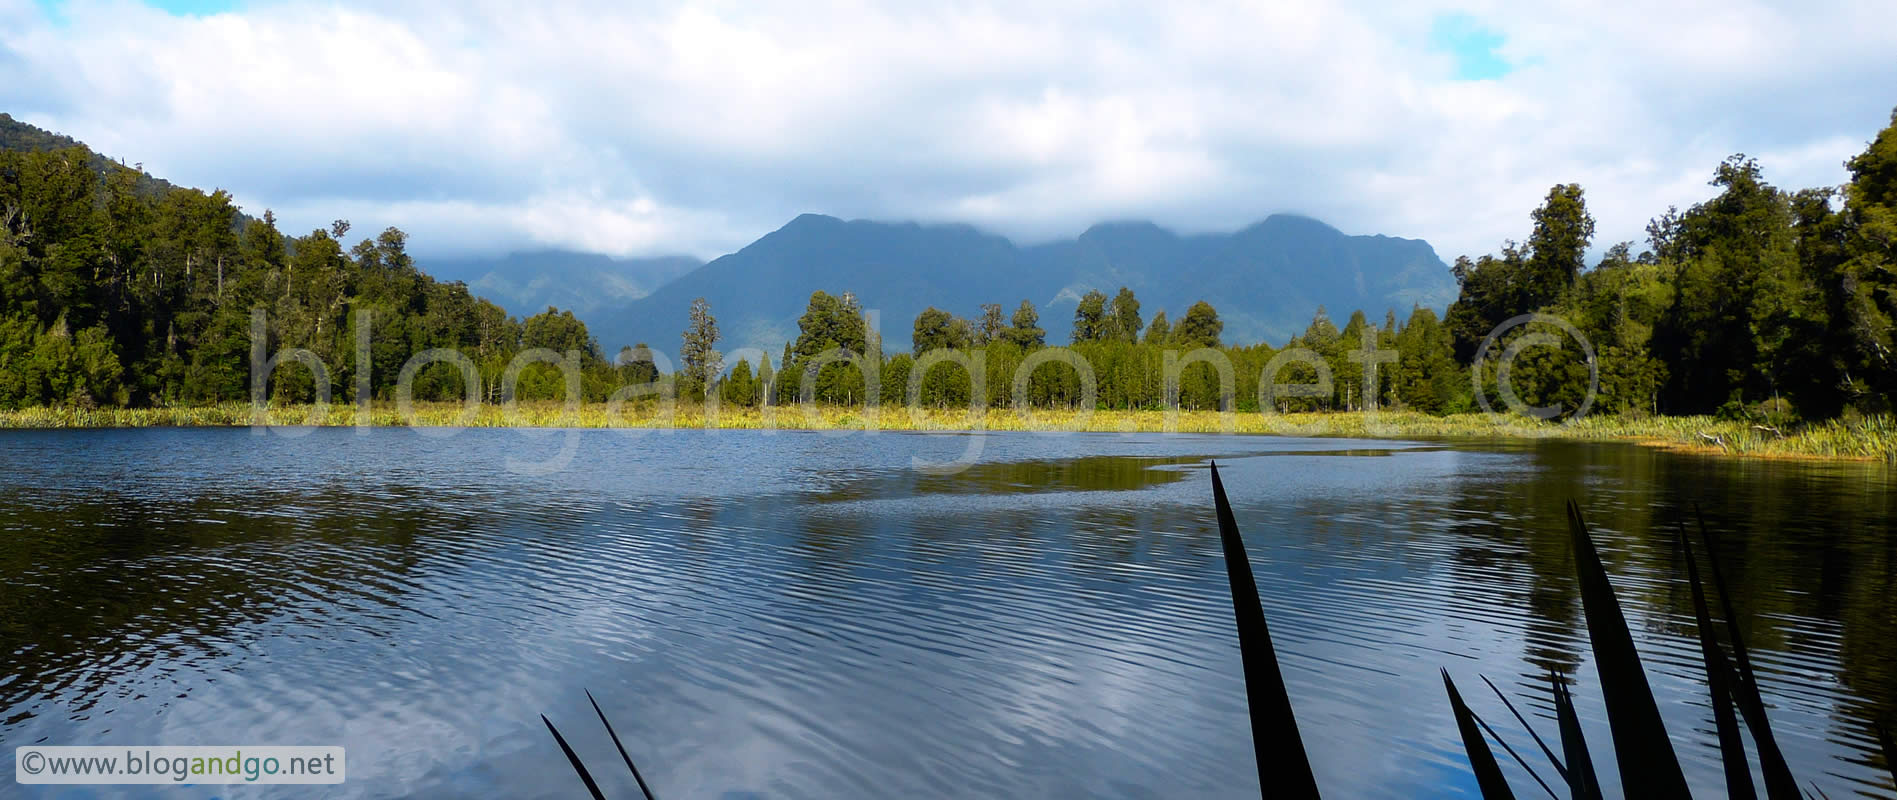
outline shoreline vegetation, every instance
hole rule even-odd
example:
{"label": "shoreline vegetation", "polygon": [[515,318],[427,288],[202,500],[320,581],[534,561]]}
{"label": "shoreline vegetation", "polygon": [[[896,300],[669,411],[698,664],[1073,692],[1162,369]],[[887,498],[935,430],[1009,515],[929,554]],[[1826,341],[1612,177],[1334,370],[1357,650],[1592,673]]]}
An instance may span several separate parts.
{"label": "shoreline vegetation", "polygon": [[[1438,416],[1403,410],[1262,413],[1201,410],[1098,410],[989,408],[976,419],[967,407],[873,408],[826,405],[775,407],[714,407],[682,402],[668,410],[656,404],[620,409],[605,403],[583,403],[571,408],[558,402],[526,401],[511,409],[499,404],[415,403],[407,415],[388,402],[372,405],[368,425],[380,427],[570,428],[867,431],[912,432],[996,432],[1213,433],[1377,439],[1489,441],[1548,439],[1580,441],[1622,441],[1678,452],[1742,458],[1872,462],[1897,466],[1897,417],[1877,416],[1810,423],[1789,429],[1709,416],[1634,418],[1595,414],[1562,425],[1513,415],[1469,413]],[[0,429],[85,429],[171,427],[248,427],[257,422],[253,406],[240,403],[190,407],[118,408],[38,407],[0,411]],[[262,411],[266,426],[354,427],[359,423],[356,406],[332,402],[325,411],[314,405],[271,405]]]}
{"label": "shoreline vegetation", "polygon": [[[1005,281],[979,288],[990,298],[973,317],[931,306],[915,315],[906,348],[893,322],[888,341],[875,302],[813,274],[770,278],[775,291],[812,294],[783,340],[723,336],[710,298],[694,298],[675,350],[643,341],[609,352],[570,309],[520,316],[423,271],[396,227],[349,245],[347,219],[296,237],[278,230],[273,213],[245,217],[226,193],[172,188],[35,128],[0,144],[0,427],[252,425],[252,403],[267,406],[266,422],[302,425],[312,404],[344,397],[376,400],[366,425],[408,425],[400,398],[426,402],[414,421],[424,425],[850,429],[969,430],[1218,431],[1428,439],[1613,438],[1698,453],[1897,462],[1897,112],[1848,168],[1848,184],[1791,191],[1770,185],[1756,159],[1734,154],[1714,169],[1712,198],[1652,218],[1646,251],[1621,241],[1595,254],[1595,222],[1580,184],[1556,184],[1534,211],[1527,239],[1451,266],[1459,294],[1439,315],[1432,305],[1351,311],[1340,327],[1320,303],[1306,329],[1283,343],[1229,340],[1224,320],[1261,312],[1198,300],[1185,309],[1144,306],[1131,287],[1073,285],[1071,326],[1061,344],[1068,292],[1038,305]],[[356,425],[354,409],[340,402],[322,411],[322,425]],[[488,402],[460,420],[463,394]],[[1492,397],[1516,414],[1491,418]],[[1579,417],[1564,425],[1527,417]],[[970,402],[992,409],[969,419]]]}

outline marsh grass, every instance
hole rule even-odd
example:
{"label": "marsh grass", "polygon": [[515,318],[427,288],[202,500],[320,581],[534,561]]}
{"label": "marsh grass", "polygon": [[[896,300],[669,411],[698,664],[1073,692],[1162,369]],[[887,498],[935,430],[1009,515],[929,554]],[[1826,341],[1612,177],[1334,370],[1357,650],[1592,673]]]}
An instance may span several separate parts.
{"label": "marsh grass", "polygon": [[[474,427],[683,428],[816,430],[1182,432],[1487,441],[1529,439],[1618,440],[1692,453],[1774,459],[1864,460],[1897,465],[1897,418],[1882,416],[1822,422],[1781,430],[1705,416],[1632,418],[1591,416],[1563,425],[1516,417],[1467,414],[1440,417],[1405,411],[1268,414],[1206,411],[1031,409],[883,408],[825,406],[768,408],[712,408],[682,403],[668,409],[656,403],[620,409],[598,402],[571,409],[557,402],[518,404],[516,408],[484,404],[471,411],[459,404],[424,403],[405,416],[391,403],[373,404],[367,423],[375,426]],[[74,428],[247,426],[253,424],[253,409],[246,404],[137,409],[42,407],[0,412],[0,428]],[[355,426],[358,421],[355,406],[335,402],[319,415],[315,406],[271,406],[263,412],[267,425]]]}

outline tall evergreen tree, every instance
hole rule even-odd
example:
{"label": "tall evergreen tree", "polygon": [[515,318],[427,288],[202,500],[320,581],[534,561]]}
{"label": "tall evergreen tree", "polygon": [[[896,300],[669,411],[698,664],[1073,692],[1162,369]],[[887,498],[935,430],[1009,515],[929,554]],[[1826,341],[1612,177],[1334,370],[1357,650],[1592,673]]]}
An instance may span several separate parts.
{"label": "tall evergreen tree", "polygon": [[1076,307],[1071,336],[1071,342],[1076,344],[1101,340],[1108,335],[1107,296],[1098,290],[1089,290],[1079,301]]}
{"label": "tall evergreen tree", "polygon": [[720,337],[716,321],[704,297],[695,298],[690,308],[688,326],[681,335],[682,341],[680,355],[684,384],[681,388],[682,393],[694,398],[702,396],[722,370],[722,358],[715,346]]}
{"label": "tall evergreen tree", "polygon": [[1586,208],[1583,189],[1576,183],[1553,186],[1542,206],[1532,213],[1534,226],[1528,242],[1529,254],[1523,266],[1522,295],[1515,303],[1518,308],[1535,309],[1555,302],[1572,286],[1584,266],[1585,254],[1595,231],[1595,221]]}
{"label": "tall evergreen tree", "polygon": [[1128,342],[1137,342],[1142,328],[1139,302],[1131,290],[1124,286],[1119,289],[1109,308],[1110,314],[1108,322],[1110,338]]}
{"label": "tall evergreen tree", "polygon": [[1045,332],[1038,324],[1038,314],[1030,301],[1024,298],[1012,316],[1011,325],[1005,332],[1005,340],[1022,350],[1031,350],[1045,345]]}

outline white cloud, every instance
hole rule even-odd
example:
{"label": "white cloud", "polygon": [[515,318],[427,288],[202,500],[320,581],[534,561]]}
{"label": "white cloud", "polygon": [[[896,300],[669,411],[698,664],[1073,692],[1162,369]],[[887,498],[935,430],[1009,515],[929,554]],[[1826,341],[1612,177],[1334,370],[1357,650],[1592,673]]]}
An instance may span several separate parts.
{"label": "white cloud", "polygon": [[[1219,4],[1175,9],[1065,2],[1020,9],[1008,3],[940,10],[865,1],[571,4],[523,15],[510,4],[400,2],[352,7],[292,0],[206,17],[176,17],[124,0],[78,0],[53,20],[19,0],[0,0],[0,107],[184,184],[227,188],[252,212],[273,206],[292,232],[349,216],[361,231],[398,224],[425,254],[555,245],[609,253],[728,252],[804,210],[870,218],[966,221],[1028,240],[1073,234],[1097,219],[1145,217],[1186,230],[1229,229],[1280,210],[1311,212],[1348,231],[1429,238],[1446,259],[1527,235],[1528,212],[1556,181],[1586,185],[1603,242],[1639,238],[1649,216],[1703,198],[1713,165],[1735,150],[1758,154],[1775,184],[1791,187],[1842,182],[1842,162],[1888,121],[1897,36],[1879,3],[1716,3],[1662,8],[1621,0],[1584,7],[1529,8],[1485,0],[1447,4]],[[1464,13],[1503,38],[1498,54],[1519,68],[1497,80],[1457,82],[1454,55],[1428,49],[1432,19]]]}

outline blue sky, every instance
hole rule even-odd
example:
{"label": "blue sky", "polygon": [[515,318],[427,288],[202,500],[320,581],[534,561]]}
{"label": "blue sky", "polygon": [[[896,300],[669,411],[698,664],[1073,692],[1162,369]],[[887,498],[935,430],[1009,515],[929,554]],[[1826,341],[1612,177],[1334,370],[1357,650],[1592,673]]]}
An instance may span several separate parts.
{"label": "blue sky", "polygon": [[872,219],[968,223],[1025,241],[1073,235],[1098,220],[1144,218],[1184,231],[1232,230],[1276,212],[1308,213],[1348,231],[1428,239],[1445,258],[1487,252],[1527,234],[1530,211],[1555,183],[1582,183],[1603,245],[1639,238],[1652,215],[1706,198],[1712,168],[1735,151],[1757,156],[1771,181],[1789,187],[1840,184],[1846,160],[1890,120],[1897,34],[1882,2],[1693,1],[1656,7],[1640,0],[1551,5],[1489,0],[1113,6],[1075,0],[942,6],[885,0],[676,0],[661,5],[568,0],[523,15],[513,4],[425,0],[138,3],[134,0],[0,1],[0,109],[185,185],[227,189],[253,214],[270,207],[293,233],[348,217],[359,230],[404,227],[420,253],[469,254],[554,246],[621,255],[729,252],[805,211]]}
{"label": "blue sky", "polygon": [[[230,0],[151,0],[143,5],[177,16],[204,16],[231,11],[240,7],[240,3]],[[57,20],[65,20],[64,7],[69,4],[68,0],[35,0],[47,17]]]}
{"label": "blue sky", "polygon": [[1454,77],[1464,80],[1491,80],[1503,77],[1513,70],[1513,66],[1499,54],[1505,39],[1498,33],[1485,27],[1475,17],[1461,13],[1448,13],[1433,19],[1430,36],[1432,46],[1453,56],[1455,60]]}

